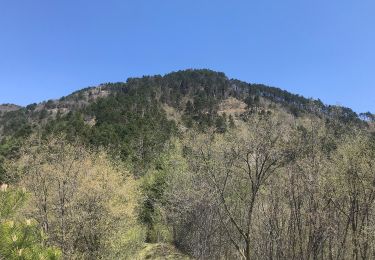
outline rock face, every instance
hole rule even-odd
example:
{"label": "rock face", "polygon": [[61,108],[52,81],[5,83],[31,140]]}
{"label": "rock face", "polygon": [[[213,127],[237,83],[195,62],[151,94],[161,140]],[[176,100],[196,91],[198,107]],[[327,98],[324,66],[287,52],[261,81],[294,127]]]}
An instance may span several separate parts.
{"label": "rock face", "polygon": [[219,104],[219,108],[218,112],[221,116],[224,113],[228,115],[239,115],[245,112],[247,107],[245,103],[242,101],[232,97],[231,97],[224,100]]}
{"label": "rock face", "polygon": [[5,112],[13,111],[17,110],[21,108],[22,107],[14,104],[0,104],[0,113]]}

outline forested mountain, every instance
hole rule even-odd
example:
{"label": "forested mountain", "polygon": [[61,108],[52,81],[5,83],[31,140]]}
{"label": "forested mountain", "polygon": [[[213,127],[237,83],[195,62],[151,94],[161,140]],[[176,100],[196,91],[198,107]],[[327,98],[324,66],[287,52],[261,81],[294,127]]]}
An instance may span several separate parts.
{"label": "forested mountain", "polygon": [[[375,259],[375,204],[375,115],[369,112],[358,115],[348,107],[325,105],[319,100],[310,99],[276,88],[227,78],[224,73],[207,70],[185,70],[163,75],[129,78],[126,82],[110,83],[83,89],[65,97],[23,107],[8,104],[0,106],[0,182],[3,186],[0,199],[0,236],[6,241],[0,244],[0,258],[30,257],[39,254],[46,258],[121,259],[166,258],[157,249],[166,248],[172,258],[227,259]],[[43,236],[36,235],[42,229]]]}

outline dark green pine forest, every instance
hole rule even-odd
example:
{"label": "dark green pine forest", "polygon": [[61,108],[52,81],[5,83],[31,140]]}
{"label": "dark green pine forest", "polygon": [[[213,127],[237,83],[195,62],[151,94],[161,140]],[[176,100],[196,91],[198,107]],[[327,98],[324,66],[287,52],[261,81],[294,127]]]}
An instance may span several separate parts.
{"label": "dark green pine forest", "polygon": [[375,114],[368,112],[358,114],[349,108],[325,104],[321,101],[290,93],[281,89],[227,78],[224,73],[207,70],[185,70],[163,75],[129,78],[126,82],[108,83],[83,89],[61,98],[23,107],[9,104],[0,105],[0,259],[375,259]]}

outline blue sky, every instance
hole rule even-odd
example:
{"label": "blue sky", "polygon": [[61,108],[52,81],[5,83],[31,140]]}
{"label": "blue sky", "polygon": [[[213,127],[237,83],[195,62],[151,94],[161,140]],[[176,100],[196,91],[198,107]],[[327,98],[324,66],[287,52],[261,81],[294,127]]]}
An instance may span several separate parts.
{"label": "blue sky", "polygon": [[113,0],[1,0],[0,5],[0,103],[15,103],[24,105],[66,95],[75,90],[105,82],[124,81],[129,77],[156,74],[164,74],[171,71],[189,68],[208,68],[226,73],[228,77],[275,86],[309,97],[320,98],[326,103],[348,106],[358,112],[375,110],[375,0],[264,0],[260,1],[250,0]]}

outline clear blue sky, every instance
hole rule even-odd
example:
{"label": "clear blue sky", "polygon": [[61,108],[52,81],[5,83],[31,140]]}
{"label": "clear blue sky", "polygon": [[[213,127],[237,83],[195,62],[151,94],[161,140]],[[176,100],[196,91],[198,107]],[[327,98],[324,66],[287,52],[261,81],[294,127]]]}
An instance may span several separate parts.
{"label": "clear blue sky", "polygon": [[224,72],[232,78],[275,86],[309,97],[320,98],[326,103],[348,106],[358,112],[370,110],[375,113],[375,0],[367,0],[229,0],[68,0],[0,0],[0,103],[10,102],[24,105],[66,95],[75,90],[105,82],[124,81],[129,77],[153,74],[164,74],[174,70],[190,68],[208,68]]}

